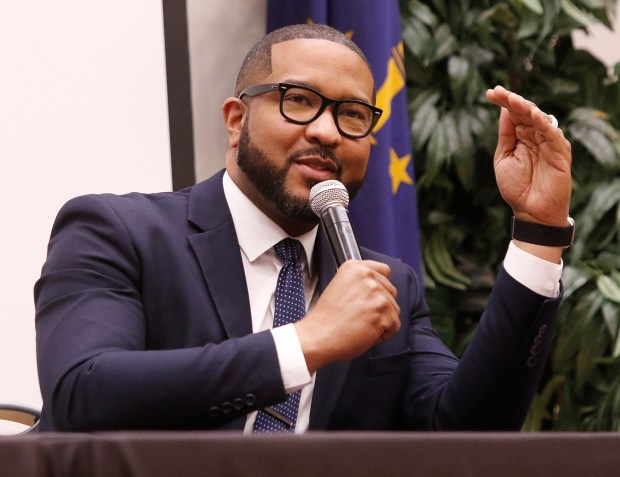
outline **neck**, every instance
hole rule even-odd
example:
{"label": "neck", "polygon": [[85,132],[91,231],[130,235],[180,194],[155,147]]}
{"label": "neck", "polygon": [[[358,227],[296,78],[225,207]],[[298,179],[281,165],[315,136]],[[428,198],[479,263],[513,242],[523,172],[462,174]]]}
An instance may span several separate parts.
{"label": "neck", "polygon": [[313,220],[305,220],[287,215],[277,208],[273,202],[264,196],[248,178],[238,167],[227,167],[227,171],[232,180],[245,196],[253,202],[255,206],[268,217],[273,222],[286,232],[290,237],[296,237],[312,230],[318,223],[318,217]]}

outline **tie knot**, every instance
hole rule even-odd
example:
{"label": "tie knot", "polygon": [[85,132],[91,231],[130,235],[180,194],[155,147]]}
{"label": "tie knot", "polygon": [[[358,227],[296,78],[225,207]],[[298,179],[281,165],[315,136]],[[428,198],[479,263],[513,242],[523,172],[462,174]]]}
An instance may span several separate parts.
{"label": "tie knot", "polygon": [[274,248],[279,257],[283,260],[284,263],[301,263],[301,258],[302,248],[301,244],[298,240],[290,238],[286,238],[274,245]]}

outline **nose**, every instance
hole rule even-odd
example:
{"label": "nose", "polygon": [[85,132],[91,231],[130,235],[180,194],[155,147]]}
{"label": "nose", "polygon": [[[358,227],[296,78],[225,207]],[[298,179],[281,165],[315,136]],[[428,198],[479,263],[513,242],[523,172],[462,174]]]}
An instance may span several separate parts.
{"label": "nose", "polygon": [[336,125],[333,113],[332,106],[329,106],[320,114],[318,118],[311,123],[307,125],[305,130],[306,136],[310,142],[324,146],[330,147],[334,147],[338,145],[342,142],[342,137]]}

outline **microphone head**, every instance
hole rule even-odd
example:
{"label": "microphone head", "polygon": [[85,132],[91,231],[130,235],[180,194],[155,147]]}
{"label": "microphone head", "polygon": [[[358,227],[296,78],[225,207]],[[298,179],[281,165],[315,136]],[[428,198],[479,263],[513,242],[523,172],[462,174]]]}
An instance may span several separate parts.
{"label": "microphone head", "polygon": [[326,180],[315,185],[311,188],[309,198],[310,207],[315,214],[320,216],[321,213],[327,208],[334,205],[340,205],[348,209],[349,199],[348,191],[342,183],[336,180]]}

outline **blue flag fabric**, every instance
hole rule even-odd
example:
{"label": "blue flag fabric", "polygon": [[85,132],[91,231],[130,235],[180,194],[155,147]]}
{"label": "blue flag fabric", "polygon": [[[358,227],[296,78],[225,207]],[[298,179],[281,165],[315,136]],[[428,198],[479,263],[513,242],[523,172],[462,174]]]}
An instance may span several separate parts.
{"label": "blue flag fabric", "polygon": [[377,104],[384,112],[371,137],[373,144],[364,186],[350,206],[351,213],[356,235],[361,245],[398,258],[412,266],[421,275],[421,255],[413,165],[410,142],[410,130],[407,112],[403,47],[401,38],[398,0],[269,0],[267,30],[271,31],[283,26],[300,23],[318,23],[327,24],[345,33],[363,50],[372,67],[377,89]]}

